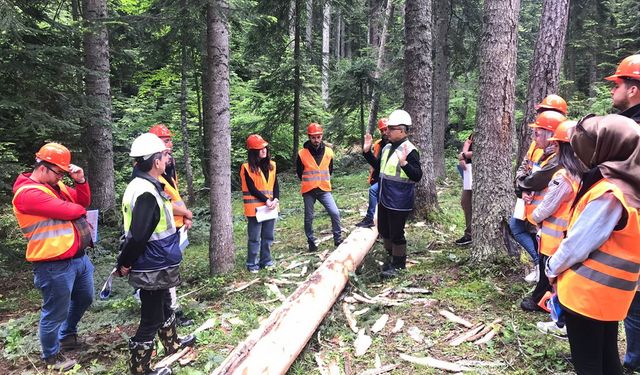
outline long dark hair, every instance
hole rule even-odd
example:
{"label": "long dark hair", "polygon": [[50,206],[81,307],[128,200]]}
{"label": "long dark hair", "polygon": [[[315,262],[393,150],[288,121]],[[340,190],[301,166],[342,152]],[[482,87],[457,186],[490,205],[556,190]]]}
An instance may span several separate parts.
{"label": "long dark hair", "polygon": [[267,154],[265,158],[261,159],[259,158],[259,154],[260,150],[256,150],[252,149],[248,150],[248,162],[249,168],[252,173],[257,173],[261,170],[272,170],[271,162],[271,157],[268,146],[267,149]]}
{"label": "long dark hair", "polygon": [[581,180],[582,176],[587,170],[587,168],[581,160],[576,156],[569,142],[558,142],[559,148],[558,153],[557,153],[559,165],[565,169],[568,173],[578,180]]}

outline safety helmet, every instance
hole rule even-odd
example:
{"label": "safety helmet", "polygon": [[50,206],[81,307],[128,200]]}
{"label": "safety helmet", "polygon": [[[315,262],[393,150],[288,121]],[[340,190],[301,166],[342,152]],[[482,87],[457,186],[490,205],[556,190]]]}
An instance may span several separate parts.
{"label": "safety helmet", "polygon": [[385,130],[388,126],[388,118],[380,118],[378,122],[378,128],[381,132],[384,128]]}
{"label": "safety helmet", "polygon": [[307,134],[310,135],[321,135],[323,134],[323,130],[322,126],[316,123],[310,123],[307,128]]}
{"label": "safety helmet", "polygon": [[570,142],[571,135],[574,129],[577,124],[577,121],[569,120],[565,120],[559,124],[554,133],[552,137],[548,138],[548,140],[553,141],[566,142]]}
{"label": "safety helmet", "polygon": [[396,126],[400,125],[411,126],[412,124],[411,116],[406,111],[399,109],[398,110],[394,110],[389,116],[387,124],[389,126]]}
{"label": "safety helmet", "polygon": [[528,126],[535,128],[540,128],[548,130],[554,132],[560,123],[566,120],[565,116],[555,111],[545,111],[537,115],[535,122]]}
{"label": "safety helmet", "polygon": [[640,54],[636,54],[627,57],[621,61],[616,70],[615,74],[607,77],[604,79],[611,81],[616,81],[623,78],[628,78],[638,80],[640,80]]}
{"label": "safety helmet", "polygon": [[150,133],[144,133],[137,137],[133,142],[131,147],[130,156],[133,157],[143,157],[153,155],[153,154],[167,150],[167,147],[164,142],[157,135]]}
{"label": "safety helmet", "polygon": [[171,132],[165,124],[155,124],[150,128],[149,133],[155,134],[156,136],[161,137],[172,137],[172,133]]}
{"label": "safety helmet", "polygon": [[555,94],[551,94],[546,97],[536,106],[536,110],[543,109],[555,110],[560,112],[565,115],[567,114],[567,104],[565,100],[561,97]]}
{"label": "safety helmet", "polygon": [[40,149],[35,155],[38,160],[47,162],[57,166],[68,173],[70,169],[71,156],[70,151],[64,146],[60,144],[56,143],[48,143],[43,145]]}
{"label": "safety helmet", "polygon": [[259,150],[264,148],[268,146],[268,144],[260,135],[256,134],[251,134],[253,135],[249,135],[246,141],[246,145],[247,149],[252,150]]}

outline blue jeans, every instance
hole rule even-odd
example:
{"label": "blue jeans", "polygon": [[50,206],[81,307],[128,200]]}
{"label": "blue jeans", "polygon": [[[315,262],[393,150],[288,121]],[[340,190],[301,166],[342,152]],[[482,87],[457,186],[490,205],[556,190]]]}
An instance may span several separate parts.
{"label": "blue jeans", "polygon": [[538,262],[537,242],[535,239],[535,235],[527,231],[527,226],[526,221],[518,219],[511,217],[509,222],[509,226],[514,237],[517,242],[522,245],[532,258],[534,264],[537,266]]}
{"label": "blue jeans", "polygon": [[329,215],[332,223],[332,231],[335,243],[341,241],[341,233],[340,216],[338,208],[330,192],[322,191],[318,189],[313,190],[303,194],[304,206],[304,226],[305,234],[309,243],[317,241],[313,231],[314,207],[316,200],[322,204]]}
{"label": "blue jeans", "polygon": [[629,309],[628,314],[624,321],[624,325],[626,337],[626,352],[624,358],[624,366],[634,370],[640,368],[640,292],[636,292],[635,296]]}
{"label": "blue jeans", "polygon": [[257,270],[273,264],[270,251],[271,246],[274,240],[275,219],[265,221],[258,223],[255,217],[247,217],[248,223],[247,228],[248,238],[247,247],[248,249],[246,265],[248,270]]}
{"label": "blue jeans", "polygon": [[372,184],[369,189],[369,197],[367,213],[366,214],[365,219],[372,221],[378,201],[379,182],[375,182],[377,183]]}
{"label": "blue jeans", "polygon": [[33,263],[34,281],[36,288],[40,289],[43,300],[41,316],[39,326],[39,333],[43,358],[48,358],[58,353],[60,349],[59,340],[77,333],[77,325],[84,313],[92,303],[94,295],[94,281],[93,276],[94,268],[88,257],[85,255],[79,258],[58,261]]}

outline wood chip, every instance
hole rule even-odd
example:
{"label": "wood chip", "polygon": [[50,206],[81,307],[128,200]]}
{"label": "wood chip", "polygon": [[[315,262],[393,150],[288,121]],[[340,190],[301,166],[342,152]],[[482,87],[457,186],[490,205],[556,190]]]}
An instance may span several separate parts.
{"label": "wood chip", "polygon": [[482,330],[485,326],[484,324],[481,324],[476,327],[471,329],[456,337],[452,340],[449,343],[450,346],[457,346],[461,344],[469,339]]}
{"label": "wood chip", "polygon": [[260,281],[260,278],[256,278],[251,281],[238,284],[238,286],[226,292],[226,295],[241,291],[256,283]]}
{"label": "wood chip", "polygon": [[478,340],[474,342],[474,344],[479,345],[485,344],[487,343],[497,334],[498,330],[494,329],[493,329],[483,337]]}
{"label": "wood chip", "polygon": [[300,277],[304,277],[302,276],[306,275],[308,268],[305,264],[305,267],[304,265],[300,273]]}
{"label": "wood chip", "polygon": [[359,374],[360,375],[378,375],[386,373],[391,371],[400,366],[396,364],[390,364],[388,365],[382,366],[378,368],[370,369],[364,371]]}
{"label": "wood chip", "polygon": [[342,309],[348,324],[350,328],[354,333],[358,333],[357,322],[354,317],[353,317],[351,312],[347,303],[343,303],[342,305]]}
{"label": "wood chip", "polygon": [[369,307],[365,307],[365,308],[355,311],[354,311],[353,315],[355,316],[359,316],[367,313],[370,309]]}
{"label": "wood chip", "polygon": [[440,310],[439,313],[446,318],[451,321],[455,323],[460,324],[468,328],[472,328],[473,324],[470,322],[462,318],[447,310]]}
{"label": "wood chip", "polygon": [[421,344],[424,340],[424,336],[421,331],[418,327],[412,326],[407,331],[407,332],[411,338],[415,341]]}
{"label": "wood chip", "polygon": [[441,360],[431,357],[416,357],[408,355],[401,353],[400,358],[406,361],[416,364],[430,367],[452,372],[472,371],[473,369],[468,367],[459,365],[455,363],[450,362]]}
{"label": "wood chip", "polygon": [[352,293],[353,298],[360,302],[372,304],[376,304],[377,302],[373,300],[360,295],[356,293]]}
{"label": "wood chip", "polygon": [[307,261],[294,262],[286,268],[285,267],[285,271],[289,271],[290,270],[309,263],[309,260],[305,260]]}
{"label": "wood chip", "polygon": [[265,283],[265,284],[270,291],[282,302],[283,302],[287,299],[286,298],[279,289],[277,285],[270,283]]}
{"label": "wood chip", "polygon": [[480,338],[486,335],[489,331],[493,329],[494,326],[502,322],[502,319],[498,318],[488,325],[487,325],[478,333],[467,339],[467,341],[475,341]]}
{"label": "wood chip", "polygon": [[402,288],[401,291],[405,293],[414,294],[431,294],[432,292],[430,290],[422,288]]}
{"label": "wood chip", "polygon": [[315,353],[314,356],[315,361],[318,367],[318,369],[321,375],[329,375],[329,370],[324,361],[324,354],[320,353]]}
{"label": "wood chip", "polygon": [[374,324],[371,328],[372,333],[377,333],[381,331],[385,327],[387,323],[389,318],[389,314],[383,314]]}
{"label": "wood chip", "polygon": [[395,334],[396,333],[400,332],[404,326],[405,323],[404,320],[399,318],[396,322],[394,327],[391,332]]}
{"label": "wood chip", "polygon": [[379,355],[376,353],[374,362],[374,366],[375,368],[379,368],[382,367],[382,363]]}
{"label": "wood chip", "polygon": [[335,360],[331,360],[333,361],[329,364],[329,367],[328,371],[329,375],[341,375],[342,373],[338,364]]}
{"label": "wood chip", "polygon": [[186,354],[178,360],[178,361],[181,366],[185,366],[190,363],[196,360],[197,358],[197,351],[195,350],[191,350]]}
{"label": "wood chip", "polygon": [[365,354],[368,349],[371,345],[372,344],[372,340],[370,336],[366,335],[364,329],[362,329],[358,332],[358,336],[356,339],[354,343],[355,349],[355,357],[359,357]]}

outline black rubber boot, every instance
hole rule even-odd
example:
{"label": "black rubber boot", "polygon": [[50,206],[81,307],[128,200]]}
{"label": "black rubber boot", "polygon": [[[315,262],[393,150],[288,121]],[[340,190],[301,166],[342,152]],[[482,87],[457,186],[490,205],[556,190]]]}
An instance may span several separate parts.
{"label": "black rubber boot", "polygon": [[386,270],[384,270],[381,274],[382,279],[388,279],[396,277],[402,270],[406,269],[406,256],[393,256],[393,261],[390,268]]}
{"label": "black rubber boot", "polygon": [[387,258],[382,267],[382,271],[386,271],[392,268],[393,261],[392,250],[392,245],[393,247],[391,240],[387,239],[383,239],[383,246],[387,254]]}
{"label": "black rubber boot", "polygon": [[190,346],[194,346],[196,342],[196,337],[193,335],[189,335],[182,338],[178,337],[176,326],[175,314],[172,314],[170,318],[166,321],[163,324],[158,331],[158,335],[162,344],[165,349],[165,356],[170,355],[176,352],[180,349]]}
{"label": "black rubber boot", "polygon": [[150,366],[151,358],[154,347],[154,341],[144,342],[138,342],[130,340],[129,343],[130,356],[129,368],[132,375],[171,375],[172,373],[171,369],[167,367],[163,367],[156,370],[151,370]]}

